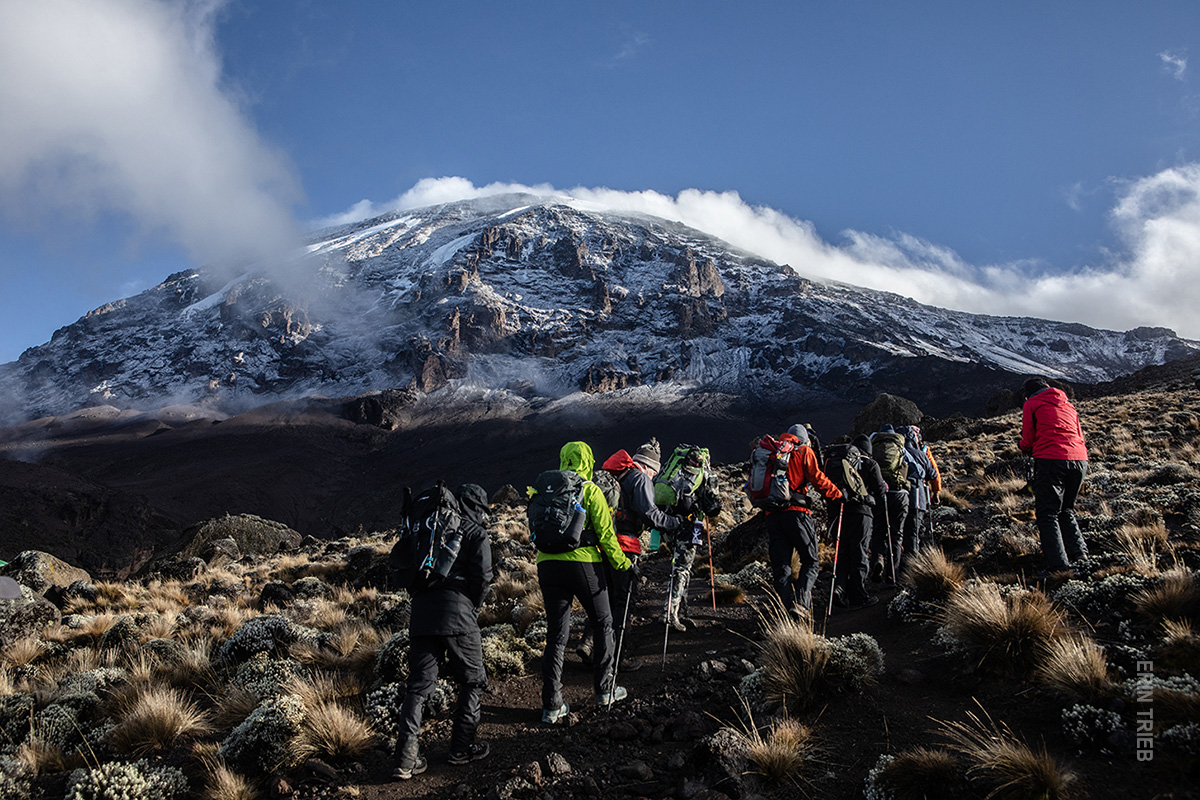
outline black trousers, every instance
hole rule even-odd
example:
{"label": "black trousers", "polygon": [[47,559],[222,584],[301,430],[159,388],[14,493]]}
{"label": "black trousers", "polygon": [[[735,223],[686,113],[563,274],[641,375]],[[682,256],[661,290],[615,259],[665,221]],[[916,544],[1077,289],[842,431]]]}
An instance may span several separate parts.
{"label": "black trousers", "polygon": [[1046,569],[1052,571],[1069,569],[1070,563],[1088,555],[1088,551],[1075,515],[1074,506],[1087,471],[1088,462],[1035,458],[1033,483],[1036,521]]}
{"label": "black trousers", "polygon": [[859,605],[866,601],[869,594],[866,588],[866,581],[868,573],[868,548],[871,537],[873,517],[851,511],[844,511],[842,515],[842,524],[840,536],[837,546],[837,557],[835,567],[835,584],[842,587],[847,602],[851,605]]}
{"label": "black trousers", "polygon": [[[614,653],[619,652],[623,657],[629,644],[621,644],[630,626],[630,616],[638,601],[638,587],[631,570],[616,570],[604,561],[604,573],[608,590],[610,613],[612,619],[614,643]],[[585,622],[581,637],[581,645],[591,642],[594,637],[593,627],[590,618]],[[636,562],[639,556],[627,552],[626,556],[632,561]]]}
{"label": "black trousers", "polygon": [[603,566],[601,562],[581,562],[554,560],[544,560],[538,563],[538,574],[546,611],[547,623],[547,640],[542,662],[543,687],[542,698],[544,709],[557,709],[563,705],[561,680],[565,649],[569,638],[570,614],[573,599],[578,599],[585,610],[592,628],[594,641],[592,657],[594,690],[598,695],[611,690],[614,652],[612,616]]}
{"label": "black trousers", "polygon": [[411,637],[409,654],[409,674],[406,686],[407,692],[404,700],[397,753],[404,752],[406,742],[416,742],[420,731],[425,701],[436,685],[440,662],[445,662],[451,676],[460,686],[454,713],[450,747],[450,752],[462,752],[474,741],[481,714],[481,697],[487,686],[487,677],[483,663],[480,634],[477,629],[469,633],[459,635],[419,636]]}
{"label": "black trousers", "polygon": [[909,494],[906,489],[886,492],[886,516],[882,519],[878,518],[882,511],[877,511],[871,538],[871,558],[882,559],[887,565],[889,553],[893,560],[891,565],[885,572],[885,578],[891,579],[894,573],[898,577],[903,545],[903,534],[909,507]]}
{"label": "black trousers", "polygon": [[[812,590],[819,574],[818,541],[811,515],[802,511],[779,511],[769,513],[766,521],[769,535],[768,550],[774,587],[785,607],[789,609],[796,604],[812,609]],[[798,553],[800,561],[799,576],[792,573],[792,552]]]}

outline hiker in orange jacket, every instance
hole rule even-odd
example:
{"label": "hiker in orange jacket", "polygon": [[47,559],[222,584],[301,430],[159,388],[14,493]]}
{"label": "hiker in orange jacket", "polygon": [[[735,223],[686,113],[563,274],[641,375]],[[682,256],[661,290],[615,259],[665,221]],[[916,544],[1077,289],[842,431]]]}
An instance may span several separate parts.
{"label": "hiker in orange jacket", "polygon": [[[808,503],[799,503],[783,510],[765,512],[769,538],[768,552],[771,564],[772,582],[785,608],[798,617],[811,615],[813,587],[819,573],[818,540]],[[843,495],[820,469],[815,453],[809,444],[809,435],[804,425],[796,424],[780,437],[780,441],[791,441],[796,445],[788,464],[788,480],[794,494],[804,494],[809,485],[816,487],[827,500],[839,500]],[[798,553],[801,562],[799,576],[792,573],[792,552]]]}

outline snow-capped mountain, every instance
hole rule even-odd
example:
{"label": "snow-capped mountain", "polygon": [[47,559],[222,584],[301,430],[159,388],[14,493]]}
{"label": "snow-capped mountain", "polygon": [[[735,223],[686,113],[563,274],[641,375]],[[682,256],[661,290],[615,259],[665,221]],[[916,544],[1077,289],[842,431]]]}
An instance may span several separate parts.
{"label": "snow-capped mountain", "polygon": [[933,308],[894,294],[804,279],[804,264],[781,266],[738,250],[701,232],[664,219],[591,210],[569,199],[508,195],[395,213],[315,234],[305,251],[272,266],[252,266],[236,277],[195,269],[173,275],[154,288],[95,310],[1,369],[20,392],[18,401],[30,415],[61,413],[92,402],[143,408],[169,402],[249,402],[303,394],[355,394],[404,385],[429,393],[446,385],[475,386],[533,398],[645,386],[759,396],[863,400],[884,389],[929,402],[978,395],[980,385],[1012,385],[1014,374],[1039,373],[1079,382],[1097,382],[1197,351],[1198,345],[1161,328],[1117,332],[1028,318],[990,317]]}

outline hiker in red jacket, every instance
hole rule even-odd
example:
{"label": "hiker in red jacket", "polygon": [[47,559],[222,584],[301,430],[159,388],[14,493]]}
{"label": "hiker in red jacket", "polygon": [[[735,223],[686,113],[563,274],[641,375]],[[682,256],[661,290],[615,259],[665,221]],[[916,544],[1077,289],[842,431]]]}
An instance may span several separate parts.
{"label": "hiker in red jacket", "polygon": [[[819,573],[818,542],[810,509],[804,504],[797,504],[780,511],[766,511],[766,517],[769,539],[769,553],[773,584],[785,608],[798,617],[811,617],[812,589]],[[788,480],[793,493],[805,494],[809,484],[815,486],[828,501],[841,499],[842,493],[820,470],[815,453],[809,445],[809,436],[805,427],[797,423],[779,438],[796,444],[788,463]],[[801,562],[799,575],[794,575],[792,569],[792,551],[797,552]]]}
{"label": "hiker in red jacket", "polygon": [[1044,569],[1047,573],[1069,569],[1071,563],[1087,556],[1088,551],[1074,511],[1074,505],[1087,471],[1088,455],[1077,412],[1062,390],[1050,387],[1045,378],[1035,377],[1027,380],[1021,389],[1024,397],[1022,433],[1019,448],[1034,457],[1034,473],[1033,482],[1036,518],[1044,559]]}

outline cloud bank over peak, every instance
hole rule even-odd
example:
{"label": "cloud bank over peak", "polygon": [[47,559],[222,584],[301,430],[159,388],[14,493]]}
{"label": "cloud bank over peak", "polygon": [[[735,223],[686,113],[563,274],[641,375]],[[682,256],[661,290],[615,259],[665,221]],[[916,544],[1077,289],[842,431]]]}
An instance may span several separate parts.
{"label": "cloud bank over peak", "polygon": [[213,20],[221,2],[200,0],[166,3],[159,0],[0,0],[0,142],[0,202],[9,217],[45,226],[47,220],[124,216],[138,232],[164,236],[182,246],[196,263],[271,256],[296,241],[290,206],[300,192],[285,158],[262,142],[221,82],[220,62],[213,45]]}
{"label": "cloud bank over peak", "polygon": [[1110,219],[1124,247],[1110,262],[1063,273],[1050,272],[1043,263],[1024,262],[988,265],[967,264],[953,249],[901,233],[886,237],[854,230],[844,231],[841,245],[824,241],[811,224],[767,207],[748,204],[737,193],[686,189],[674,197],[653,191],[632,192],[582,186],[563,191],[550,186],[495,183],[479,187],[463,177],[425,178],[393,201],[378,206],[365,199],[344,213],[319,221],[319,225],[345,224],[392,210],[404,210],[453,201],[520,192],[555,198],[587,208],[647,214],[680,222],[718,237],[740,248],[793,267],[802,276],[894,292],[928,304],[977,313],[1035,317],[1083,323],[1102,328],[1121,330],[1141,326],[1171,327],[1184,337],[1200,338],[1200,224],[1200,164],[1188,164],[1124,184]]}

